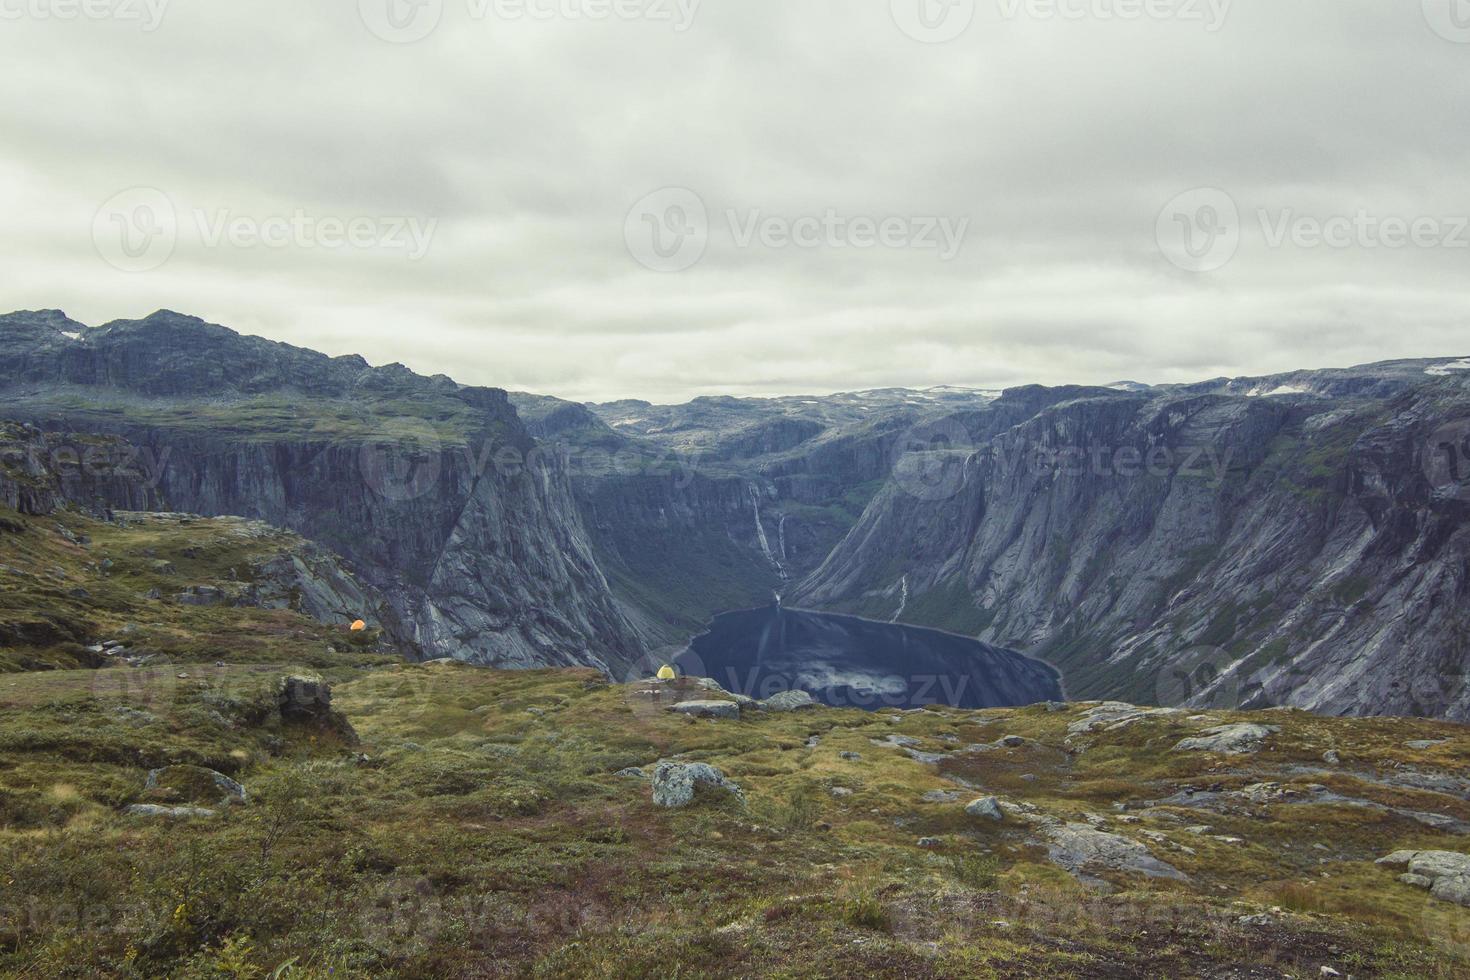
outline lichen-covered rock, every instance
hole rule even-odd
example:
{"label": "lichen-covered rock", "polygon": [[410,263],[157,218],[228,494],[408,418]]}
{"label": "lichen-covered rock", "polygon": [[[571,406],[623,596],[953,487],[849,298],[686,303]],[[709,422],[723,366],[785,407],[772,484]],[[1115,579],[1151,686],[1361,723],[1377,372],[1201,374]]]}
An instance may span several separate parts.
{"label": "lichen-covered rock", "polygon": [[154,799],[196,804],[228,805],[246,803],[248,798],[244,786],[230,777],[211,769],[190,765],[177,765],[150,770],[145,785],[145,794]]}
{"label": "lichen-covered rock", "polygon": [[1279,727],[1248,723],[1238,723],[1218,726],[1206,730],[1202,735],[1184,739],[1174,746],[1173,751],[1200,751],[1231,755],[1252,754],[1260,750],[1265,739],[1271,735],[1280,731]]}
{"label": "lichen-covered rock", "polygon": [[1178,709],[1168,708],[1146,708],[1120,702],[1105,702],[1088,707],[1082,715],[1068,726],[1068,735],[1079,735],[1098,730],[1118,730],[1142,719],[1163,715],[1179,714]]}
{"label": "lichen-covered rock", "polygon": [[1399,879],[1407,884],[1428,888],[1432,896],[1440,900],[1470,907],[1470,854],[1446,851],[1420,851],[1400,850],[1378,859],[1377,864],[1388,867],[1405,868],[1406,872]]}
{"label": "lichen-covered rock", "polygon": [[1149,877],[1187,880],[1187,876],[1172,866],[1156,858],[1144,845],[1125,837],[1099,830],[1086,824],[1071,823],[1047,827],[1045,832],[1050,842],[1048,853],[1052,862],[1076,875],[1089,871],[1119,871],[1145,874]]}
{"label": "lichen-covered rock", "polygon": [[1004,820],[1004,813],[998,801],[994,796],[977,799],[968,804],[965,809],[966,813],[971,816],[999,822]]}
{"label": "lichen-covered rock", "polygon": [[215,810],[207,808],[182,806],[174,807],[151,804],[131,804],[124,809],[124,813],[131,816],[156,817],[171,819],[211,818],[218,814]]}
{"label": "lichen-covered rock", "polygon": [[282,717],[289,720],[307,720],[320,719],[331,711],[332,693],[330,685],[319,676],[293,675],[282,678],[278,685],[279,706]]}
{"label": "lichen-covered rock", "polygon": [[671,808],[682,808],[693,802],[698,785],[729,793],[743,801],[743,794],[737,785],[727,779],[721,771],[705,763],[685,763],[661,762],[655,767],[652,778],[652,794],[655,805]]}
{"label": "lichen-covered rock", "polygon": [[812,696],[804,690],[789,690],[775,695],[760,702],[760,706],[763,710],[778,712],[790,712],[814,707],[816,703]]}

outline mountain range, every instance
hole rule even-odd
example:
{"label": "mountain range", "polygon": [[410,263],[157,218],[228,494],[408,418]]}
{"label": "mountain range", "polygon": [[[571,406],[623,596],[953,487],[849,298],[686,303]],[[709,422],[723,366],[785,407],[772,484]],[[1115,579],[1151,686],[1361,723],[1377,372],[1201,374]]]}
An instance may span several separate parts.
{"label": "mountain range", "polygon": [[89,328],[54,310],[0,315],[0,418],[29,428],[11,440],[0,486],[14,505],[40,507],[38,485],[80,507],[241,516],[287,529],[342,557],[361,585],[366,617],[397,648],[425,661],[445,657],[494,666],[590,666],[622,680],[649,674],[719,612],[771,603],[952,630],[1044,659],[1062,671],[1069,696],[1216,707],[1292,705],[1330,714],[1395,714],[1470,719],[1470,359],[1455,356],[1173,385],[888,389],[816,397],[702,398],[675,407],[628,401],[594,405],[479,387],[264,340],[171,312]]}

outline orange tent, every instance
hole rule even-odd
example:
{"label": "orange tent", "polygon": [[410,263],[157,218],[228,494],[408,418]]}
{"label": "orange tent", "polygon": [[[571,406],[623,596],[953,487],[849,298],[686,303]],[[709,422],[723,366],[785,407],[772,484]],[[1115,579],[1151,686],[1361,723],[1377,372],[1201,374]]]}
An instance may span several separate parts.
{"label": "orange tent", "polygon": [[354,632],[360,632],[366,630],[366,623],[360,619],[352,623],[350,629]]}

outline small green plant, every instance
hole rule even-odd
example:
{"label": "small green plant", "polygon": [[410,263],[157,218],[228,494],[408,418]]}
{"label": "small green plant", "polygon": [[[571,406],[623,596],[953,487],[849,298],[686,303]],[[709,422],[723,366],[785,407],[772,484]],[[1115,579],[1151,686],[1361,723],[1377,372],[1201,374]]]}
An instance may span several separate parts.
{"label": "small green plant", "polygon": [[814,787],[805,786],[777,806],[774,822],[779,828],[791,832],[804,832],[814,828],[821,814],[821,802]]}
{"label": "small green plant", "polygon": [[837,910],[839,918],[849,927],[880,932],[890,932],[891,924],[889,916],[881,900],[878,878],[874,872],[856,873],[850,871],[844,874],[844,881],[837,894]]}
{"label": "small green plant", "polygon": [[953,875],[962,883],[977,890],[994,890],[998,884],[999,861],[991,855],[977,854],[970,854],[952,858]]}

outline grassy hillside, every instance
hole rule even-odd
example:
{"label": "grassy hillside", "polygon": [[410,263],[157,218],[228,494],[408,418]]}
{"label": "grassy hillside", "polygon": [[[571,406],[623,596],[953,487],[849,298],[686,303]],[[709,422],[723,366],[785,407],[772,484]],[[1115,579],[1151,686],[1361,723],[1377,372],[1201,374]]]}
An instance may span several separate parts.
{"label": "grassy hillside", "polygon": [[[1432,721],[1331,719],[1290,711],[1197,714],[1077,704],[975,712],[746,711],[740,719],[694,720],[665,710],[682,699],[726,697],[692,683],[613,685],[591,671],[495,672],[451,663],[412,665],[352,644],[346,631],[287,610],[189,606],[145,596],[200,582],[239,589],[243,570],[299,539],[243,522],[156,517],[106,525],[70,513],[39,519],[3,514],[3,623],[44,623],[73,639],[4,648],[0,700],[0,976],[242,978],[573,976],[1206,977],[1319,977],[1324,966],[1350,977],[1449,978],[1470,975],[1470,909],[1436,899],[1374,861],[1396,849],[1470,851],[1470,729]],[[710,763],[741,788],[741,796],[703,789],[685,809],[655,806],[649,777],[659,760]],[[1245,754],[1173,750],[1213,726],[1243,721],[1277,727]],[[286,678],[306,671],[333,685],[333,716],[288,711]],[[1129,860],[1069,865],[1061,837],[1121,850]],[[246,801],[224,806],[212,780],[196,766],[242,783]],[[205,807],[207,815],[129,813],[134,805]],[[966,804],[993,794],[1004,819],[969,814]],[[87,650],[109,635],[126,643],[123,656]],[[1154,878],[1135,870],[1143,858],[1171,872]]]}
{"label": "grassy hillside", "polygon": [[[232,518],[209,519],[179,515],[130,514],[108,523],[62,510],[45,517],[28,517],[0,506],[0,673],[56,667],[102,666],[112,660],[89,648],[116,639],[133,655],[181,663],[217,661],[334,664],[345,654],[363,655],[363,663],[389,659],[372,653],[379,641],[376,630],[356,635],[289,610],[232,605],[246,600],[257,566],[279,555],[299,553],[306,545],[299,536],[258,523]],[[209,607],[178,602],[178,595],[200,587],[218,589],[222,604]],[[363,610],[361,615],[371,619],[375,610]]]}
{"label": "grassy hillside", "polygon": [[[1334,720],[1278,711],[1269,719],[1284,729],[1249,759],[1167,750],[1207,722],[1178,715],[1146,717],[1117,731],[1066,737],[1085,709],[881,714],[828,710],[694,722],[660,708],[687,693],[609,685],[588,671],[497,673],[452,664],[324,671],[361,742],[285,723],[268,709],[281,670],[242,665],[123,686],[100,685],[89,670],[14,675],[0,681],[0,852],[5,870],[0,970],[10,976],[496,976],[1318,976],[1322,965],[1359,977],[1463,977],[1470,913],[1400,882],[1372,860],[1397,847],[1464,849],[1465,839],[1362,804],[1272,802],[1238,815],[1208,814],[1179,801],[1146,806],[1188,787],[1235,791],[1268,779],[1292,788],[1319,781],[1341,796],[1470,817],[1464,799],[1387,787],[1374,780],[1403,766],[1464,776],[1470,733],[1427,722]],[[118,808],[141,799],[148,769],[181,761],[211,767],[243,781],[251,798],[210,818],[174,821],[124,815]],[[1175,881],[1099,869],[1085,884],[1049,861],[1041,832],[1049,817],[1136,839],[1188,878]],[[681,811],[654,807],[646,780],[617,773],[668,758],[711,762],[742,788],[745,799],[709,794]],[[1001,824],[965,814],[964,804],[981,793],[997,793],[1009,809]],[[1340,772],[1308,774],[1329,747],[1341,756]],[[873,742],[899,735],[938,763]],[[1027,739],[1017,746],[965,751],[1009,734]],[[1403,743],[1440,737],[1451,741],[1420,750]]]}

